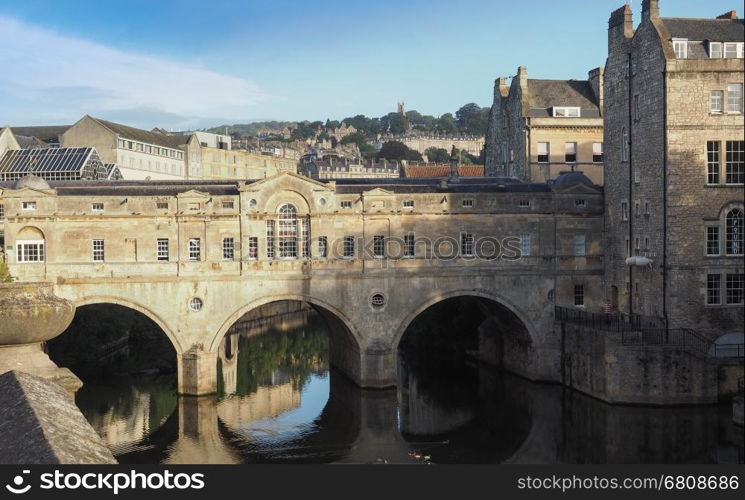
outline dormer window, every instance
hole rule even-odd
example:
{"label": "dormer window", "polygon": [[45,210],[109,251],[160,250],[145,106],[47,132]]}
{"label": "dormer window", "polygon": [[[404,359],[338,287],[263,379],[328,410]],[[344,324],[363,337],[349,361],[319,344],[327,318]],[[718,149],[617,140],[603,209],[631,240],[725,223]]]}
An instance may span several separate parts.
{"label": "dormer window", "polygon": [[553,117],[580,117],[580,107],[568,107],[564,106],[562,107],[553,107]]}
{"label": "dormer window", "polygon": [[743,42],[729,42],[723,44],[724,49],[723,54],[725,58],[743,58]]}
{"label": "dormer window", "polygon": [[688,39],[673,39],[673,46],[675,54],[677,59],[683,59],[687,58]]}
{"label": "dormer window", "polygon": [[722,49],[722,43],[720,42],[709,42],[709,57],[712,58],[722,58],[723,54]]}

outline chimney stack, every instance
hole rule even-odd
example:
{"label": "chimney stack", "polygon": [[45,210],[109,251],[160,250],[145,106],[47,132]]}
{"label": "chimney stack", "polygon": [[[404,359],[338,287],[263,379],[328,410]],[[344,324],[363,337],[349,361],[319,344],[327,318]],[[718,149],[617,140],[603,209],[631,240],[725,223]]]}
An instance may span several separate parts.
{"label": "chimney stack", "polygon": [[604,83],[604,68],[600,67],[592,70],[588,73],[588,79],[597,100],[600,112],[603,113],[604,97],[603,89]]}
{"label": "chimney stack", "polygon": [[619,40],[623,40],[630,39],[634,33],[631,7],[627,4],[622,7],[612,12],[608,22],[608,42],[609,52],[614,47]]}
{"label": "chimney stack", "polygon": [[732,10],[730,11],[725,13],[717,17],[717,19],[725,19],[734,20],[738,19],[736,10]]}
{"label": "chimney stack", "polygon": [[659,0],[642,0],[642,21],[655,20],[659,18]]}

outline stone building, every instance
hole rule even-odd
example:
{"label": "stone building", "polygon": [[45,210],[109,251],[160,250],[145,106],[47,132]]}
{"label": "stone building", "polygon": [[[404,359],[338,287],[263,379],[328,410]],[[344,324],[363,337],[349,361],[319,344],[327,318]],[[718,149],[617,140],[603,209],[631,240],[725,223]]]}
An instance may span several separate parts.
{"label": "stone building", "polygon": [[643,0],[641,24],[634,31],[630,6],[626,5],[610,14],[608,37],[608,57],[605,69],[604,99],[605,143],[606,292],[614,307],[623,312],[655,316],[665,319],[671,327],[691,328],[713,337],[723,333],[743,331],[743,181],[745,177],[745,145],[743,134],[743,23],[732,11],[715,19],[660,18],[658,0]]}
{"label": "stone building", "polygon": [[525,67],[521,66],[509,86],[504,76],[496,80],[487,134],[485,164],[487,176],[511,176],[534,182],[545,182],[556,178],[564,171],[580,171],[598,185],[603,185],[603,122],[602,118],[603,98],[603,70],[599,68],[590,71],[588,80],[551,80],[529,79]]}

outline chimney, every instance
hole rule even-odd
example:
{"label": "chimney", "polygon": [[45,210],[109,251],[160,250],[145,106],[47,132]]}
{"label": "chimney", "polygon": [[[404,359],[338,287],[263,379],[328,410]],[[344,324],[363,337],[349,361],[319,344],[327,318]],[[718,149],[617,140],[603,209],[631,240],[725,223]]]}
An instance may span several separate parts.
{"label": "chimney", "polygon": [[509,87],[507,84],[505,77],[500,77],[496,80],[495,91],[495,97],[499,96],[500,97],[507,97],[509,93]]}
{"label": "chimney", "polygon": [[618,39],[629,39],[634,35],[632,16],[632,12],[630,6],[627,4],[622,7],[612,12],[608,22],[608,40],[609,50],[612,46],[614,41]]}
{"label": "chimney", "polygon": [[528,78],[527,73],[527,67],[525,66],[521,66],[518,68],[518,72],[517,76],[519,80],[519,84],[521,88],[527,89]]}
{"label": "chimney", "polygon": [[659,18],[659,0],[642,0],[642,22],[651,20],[655,20]]}
{"label": "chimney", "polygon": [[592,70],[588,73],[588,79],[591,86],[595,95],[602,116],[603,113],[603,105],[604,97],[603,93],[604,77],[604,68],[600,67]]}
{"label": "chimney", "polygon": [[716,19],[723,19],[734,20],[738,19],[736,10],[732,10],[730,11],[725,13],[717,17]]}

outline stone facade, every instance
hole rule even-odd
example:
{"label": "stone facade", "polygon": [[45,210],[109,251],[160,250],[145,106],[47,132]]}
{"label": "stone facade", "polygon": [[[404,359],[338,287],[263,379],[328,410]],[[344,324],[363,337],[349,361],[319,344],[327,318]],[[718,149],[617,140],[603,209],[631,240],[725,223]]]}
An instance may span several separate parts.
{"label": "stone facade", "polygon": [[[492,322],[504,329],[501,364],[533,379],[559,380],[559,341],[553,330],[553,305],[575,305],[577,287],[582,285],[583,307],[597,311],[602,283],[602,191],[583,184],[554,187],[495,178],[318,182],[286,172],[256,183],[172,183],[102,182],[34,189],[3,186],[0,198],[5,207],[5,241],[11,273],[22,281],[52,281],[57,294],[77,304],[110,303],[128,306],[152,318],[170,338],[179,356],[180,391],[196,395],[213,391],[216,355],[220,341],[233,323],[255,307],[279,300],[302,300],[313,304],[332,322],[331,362],[364,387],[395,385],[397,345],[407,326],[426,308],[449,297],[468,295],[485,298],[492,306]],[[382,256],[375,255],[375,241],[383,236]],[[34,244],[37,253],[19,252],[19,246]],[[464,248],[465,233],[473,238],[473,251]],[[407,236],[412,237],[411,253],[405,252]],[[294,206],[294,213],[281,209],[288,204]],[[34,210],[21,208],[34,201]]]}
{"label": "stone facade", "polygon": [[433,135],[383,135],[371,144],[379,148],[386,142],[391,141],[396,141],[401,142],[411,149],[417,151],[423,155],[427,149],[432,147],[444,149],[450,152],[452,147],[456,147],[459,151],[463,151],[478,157],[481,153],[485,143],[485,137],[477,137],[455,136],[454,137]]}
{"label": "stone facade", "polygon": [[[598,185],[603,185],[603,168],[602,149],[603,135],[602,104],[603,70],[599,68],[591,71],[587,81],[529,80],[526,67],[521,67],[509,86],[505,78],[498,78],[495,84],[493,105],[490,112],[489,125],[486,141],[486,156],[485,163],[487,175],[510,176],[534,182],[546,182],[556,178],[564,171],[580,171]],[[564,107],[577,108],[577,116],[558,116]],[[567,156],[567,144],[575,144],[574,160]]]}
{"label": "stone facade", "polygon": [[[658,1],[644,0],[641,24],[634,31],[629,5],[617,10],[610,16],[604,90],[606,219],[608,241],[606,247],[606,295],[620,311],[668,318],[670,326],[691,328],[712,338],[727,332],[742,330],[743,321],[742,300],[727,305],[726,276],[743,276],[742,245],[737,255],[725,255],[725,219],[728,213],[743,206],[743,181],[727,183],[725,177],[725,148],[729,141],[743,141],[743,123],[742,104],[738,112],[711,112],[711,91],[727,91],[729,83],[743,83],[743,58],[676,58],[669,29],[674,26],[668,19],[660,18]],[[709,183],[707,176],[707,141],[717,141],[721,148],[719,182]],[[707,277],[717,273],[721,278],[720,304],[707,304]],[[707,226],[719,226],[720,252],[707,257]],[[731,20],[693,20],[704,30],[709,23],[739,22],[742,38],[742,22]],[[635,261],[636,265],[627,265],[627,257],[644,257]]]}

